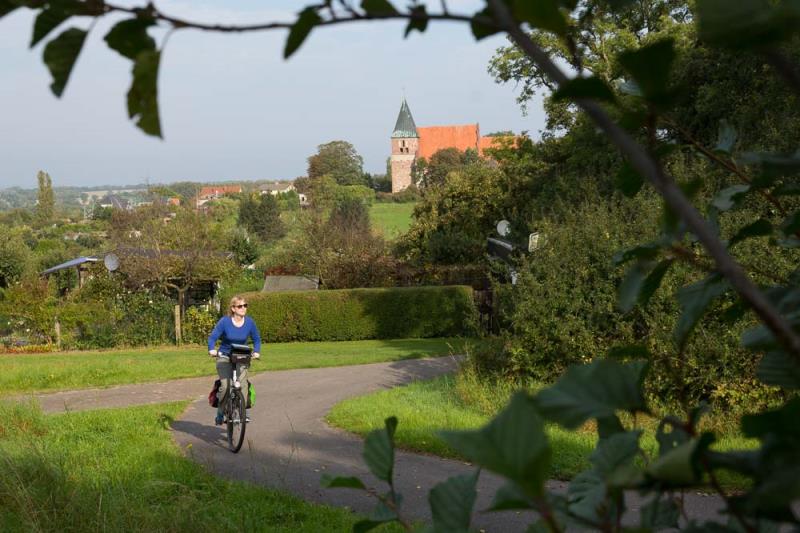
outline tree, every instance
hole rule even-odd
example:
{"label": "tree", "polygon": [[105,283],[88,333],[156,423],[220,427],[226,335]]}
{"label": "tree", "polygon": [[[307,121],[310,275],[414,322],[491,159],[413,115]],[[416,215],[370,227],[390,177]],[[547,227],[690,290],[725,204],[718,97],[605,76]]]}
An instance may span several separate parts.
{"label": "tree", "polygon": [[325,144],[319,145],[316,153],[308,158],[308,177],[313,180],[326,175],[330,176],[340,185],[369,185],[363,174],[363,159],[356,151],[352,144],[345,141],[337,140]]}
{"label": "tree", "polygon": [[270,194],[249,193],[243,196],[239,205],[238,224],[259,237],[265,244],[281,238],[286,234],[286,229],[280,217],[280,208],[276,197]]}
{"label": "tree", "polygon": [[130,287],[154,287],[165,291],[176,291],[182,314],[186,311],[186,292],[199,282],[217,281],[230,275],[235,270],[229,249],[230,245],[222,229],[203,215],[185,208],[178,209],[174,218],[163,216],[163,206],[154,206],[131,213],[115,213],[111,223],[110,236],[120,258],[120,272],[125,276]]}
{"label": "tree", "polygon": [[43,225],[52,222],[54,215],[54,204],[55,204],[51,178],[45,171],[39,171],[37,175],[38,187],[36,211],[36,216],[39,223]]}
{"label": "tree", "polygon": [[22,231],[18,229],[2,227],[2,231],[0,231],[0,288],[6,288],[21,279],[31,264],[32,255],[29,249],[26,245],[22,236]]}
{"label": "tree", "polygon": [[415,180],[422,188],[442,185],[445,181],[450,173],[464,168],[464,167],[477,161],[478,158],[476,150],[470,150],[462,151],[456,148],[446,148],[438,151],[433,154],[429,161],[421,158],[415,169],[416,176]]}

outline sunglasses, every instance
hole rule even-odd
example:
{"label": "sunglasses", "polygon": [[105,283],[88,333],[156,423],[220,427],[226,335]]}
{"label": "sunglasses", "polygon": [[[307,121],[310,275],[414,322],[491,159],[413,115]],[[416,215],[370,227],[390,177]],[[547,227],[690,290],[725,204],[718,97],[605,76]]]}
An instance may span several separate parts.
{"label": "sunglasses", "polygon": [[241,304],[232,306],[232,307],[237,308],[247,308],[248,306],[248,304],[244,303],[246,304]]}

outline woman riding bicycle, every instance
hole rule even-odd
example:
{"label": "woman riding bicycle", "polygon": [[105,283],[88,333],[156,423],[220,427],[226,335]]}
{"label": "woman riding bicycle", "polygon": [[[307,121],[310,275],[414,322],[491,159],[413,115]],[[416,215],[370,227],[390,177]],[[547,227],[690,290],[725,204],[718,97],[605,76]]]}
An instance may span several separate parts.
{"label": "woman riding bicycle", "polygon": [[[249,337],[253,341],[254,349],[252,356],[256,360],[260,357],[261,339],[257,326],[251,318],[246,316],[247,306],[245,299],[238,295],[231,298],[228,316],[224,316],[217,322],[208,339],[209,356],[218,357],[216,367],[221,382],[221,386],[218,393],[219,405],[215,420],[216,425],[221,425],[224,421],[222,406],[228,390],[229,384],[233,376],[233,369],[228,356],[231,351],[231,344],[246,344]],[[239,380],[246,395],[249,388],[247,373],[248,365],[240,364],[237,369]],[[214,348],[218,339],[221,343],[218,350]]]}

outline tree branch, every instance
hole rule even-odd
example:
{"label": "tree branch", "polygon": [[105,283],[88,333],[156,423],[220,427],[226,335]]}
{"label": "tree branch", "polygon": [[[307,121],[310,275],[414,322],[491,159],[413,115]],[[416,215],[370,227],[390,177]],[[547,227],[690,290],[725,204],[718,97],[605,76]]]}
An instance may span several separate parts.
{"label": "tree branch", "polygon": [[[796,358],[800,360],[800,340],[788,323],[771,304],[730,255],[724,245],[716,236],[711,228],[670,177],[666,175],[656,161],[624,130],[611,119],[599,105],[590,100],[578,99],[577,103],[629,160],[631,164],[660,194],[671,209],[680,216],[713,258],[718,270],[750,305],[784,348]],[[523,51],[549,76],[560,85],[568,81],[567,77],[553,62],[519,27],[502,0],[487,0],[502,28]]]}

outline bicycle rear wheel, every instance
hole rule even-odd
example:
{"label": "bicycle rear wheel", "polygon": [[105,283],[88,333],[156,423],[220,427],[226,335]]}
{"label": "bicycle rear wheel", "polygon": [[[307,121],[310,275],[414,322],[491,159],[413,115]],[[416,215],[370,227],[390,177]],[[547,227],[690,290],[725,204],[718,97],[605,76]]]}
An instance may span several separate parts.
{"label": "bicycle rear wheel", "polygon": [[246,425],[245,399],[240,390],[232,388],[230,395],[229,403],[227,427],[228,442],[229,448],[233,453],[237,453],[240,449],[244,440]]}

